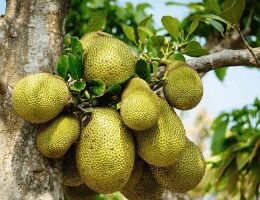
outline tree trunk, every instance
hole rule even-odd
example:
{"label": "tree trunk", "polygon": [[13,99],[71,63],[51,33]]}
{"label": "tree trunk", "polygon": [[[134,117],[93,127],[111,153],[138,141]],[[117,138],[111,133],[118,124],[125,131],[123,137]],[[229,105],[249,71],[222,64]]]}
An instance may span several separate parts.
{"label": "tree trunk", "polygon": [[7,0],[7,7],[5,16],[0,17],[0,142],[0,199],[7,200],[33,200],[37,199],[50,200],[56,200],[63,199],[63,194],[61,185],[62,177],[60,171],[60,160],[55,161],[44,158],[38,152],[35,145],[35,139],[37,126],[26,123],[13,112],[10,98],[13,87],[21,78],[28,74],[40,72],[52,72],[58,57],[61,52],[63,42],[65,18],[67,14],[69,1],[63,0]]}

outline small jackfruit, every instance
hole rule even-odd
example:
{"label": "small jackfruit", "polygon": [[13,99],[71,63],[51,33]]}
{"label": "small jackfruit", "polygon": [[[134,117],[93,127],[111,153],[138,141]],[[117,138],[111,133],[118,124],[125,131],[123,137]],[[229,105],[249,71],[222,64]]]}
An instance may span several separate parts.
{"label": "small jackfruit", "polygon": [[69,90],[64,80],[56,76],[45,73],[39,73],[37,74],[29,75],[19,81],[14,88],[12,96],[12,101],[13,107],[17,114],[26,120],[32,123],[44,123],[53,119],[61,112],[69,100],[70,96]]}
{"label": "small jackfruit", "polygon": [[144,131],[136,132],[135,136],[137,145],[137,151],[140,156],[147,162],[152,165],[159,166],[167,166],[171,165],[178,160],[180,156],[184,150],[187,143],[187,140],[182,122],[181,121],[175,112],[168,104],[166,100],[162,98],[158,98],[162,113],[156,125],[150,129]]}
{"label": "small jackfruit", "polygon": [[70,186],[64,186],[64,191],[65,197],[69,200],[93,200],[96,195],[98,195],[98,193],[92,190],[85,185],[83,183],[82,185],[74,187]]}
{"label": "small jackfruit", "polygon": [[111,108],[94,108],[91,121],[86,125],[82,132],[79,144],[78,145],[76,153],[76,164],[83,181],[88,187],[100,193],[112,193],[123,188],[129,178],[133,168],[135,156],[134,143],[132,136],[127,127],[123,124],[117,111]]}
{"label": "small jackfruit", "polygon": [[179,193],[183,193],[188,191],[196,187],[199,183],[203,177],[205,173],[205,161],[203,156],[199,148],[195,144],[190,141],[189,140],[187,146],[179,159],[174,165],[166,167],[152,167],[152,171],[155,177],[160,184],[167,189],[173,192]]}
{"label": "small jackfruit", "polygon": [[134,130],[143,130],[148,129],[155,125],[158,120],[160,116],[160,109],[157,95],[151,90],[146,82],[139,78],[133,78],[130,82],[129,86],[126,89],[126,94],[123,93],[123,97],[121,103],[120,114],[124,123],[130,128]]}
{"label": "small jackfruit", "polygon": [[125,188],[122,192],[123,195],[129,200],[160,200],[164,190],[162,188],[158,183],[154,177],[150,170],[150,167],[145,163],[143,167],[142,174],[139,180],[134,187],[135,188]]}
{"label": "small jackfruit", "polygon": [[179,65],[174,66],[174,64],[171,64],[169,68],[171,69],[167,71],[167,76],[163,90],[165,97],[169,103],[171,105],[178,109],[184,110],[188,110],[193,108],[198,105],[202,97],[203,93],[203,87],[201,79],[197,72],[189,66],[186,65],[188,64],[183,64],[183,66]]}
{"label": "small jackfruit", "polygon": [[132,50],[123,42],[115,38],[108,34],[101,32],[97,32],[93,33],[89,33],[81,39],[85,51],[84,54],[84,76],[87,80],[96,79],[102,79],[108,87],[115,83],[119,83],[124,81],[130,77],[135,73],[135,64],[137,59]]}
{"label": "small jackfruit", "polygon": [[169,72],[174,69],[181,67],[188,66],[186,67],[190,67],[186,62],[178,61],[174,61],[172,62],[168,65],[167,66],[167,70],[166,68],[167,72]]}
{"label": "small jackfruit", "polygon": [[64,185],[69,186],[74,186],[72,187],[78,186],[82,184],[83,184],[83,182],[76,167],[75,152],[75,144],[73,144],[68,151],[64,156],[62,163],[63,182]]}
{"label": "small jackfruit", "polygon": [[52,121],[48,124],[44,124],[42,128],[38,133],[36,143],[37,141],[37,147],[41,154],[42,154],[46,157],[53,158],[58,158],[64,156],[72,144],[76,141],[80,134],[80,123],[76,116],[72,115],[68,115],[64,116],[60,116]]}

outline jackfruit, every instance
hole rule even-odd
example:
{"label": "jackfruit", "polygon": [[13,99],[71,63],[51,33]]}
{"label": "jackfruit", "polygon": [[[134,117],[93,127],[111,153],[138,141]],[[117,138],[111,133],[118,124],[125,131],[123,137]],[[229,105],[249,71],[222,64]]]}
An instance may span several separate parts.
{"label": "jackfruit", "polygon": [[135,64],[137,59],[132,50],[124,43],[108,34],[101,32],[96,32],[89,35],[84,36],[81,40],[83,44],[83,48],[85,49],[84,56],[84,76],[87,80],[96,79],[100,79],[104,81],[107,86],[110,86],[115,83],[119,83],[124,81],[130,77],[135,73]]}
{"label": "jackfruit", "polygon": [[74,187],[70,186],[64,186],[64,193],[67,199],[70,200],[90,200],[94,199],[95,196],[99,194],[98,193],[92,190],[85,185],[83,183],[82,185]]}
{"label": "jackfruit", "polygon": [[52,75],[45,73],[40,73],[36,74],[33,74],[23,78],[18,82],[14,88],[12,96],[12,101],[13,107],[17,114],[26,120],[32,123],[44,123],[53,119],[61,112],[69,100],[70,94],[68,88],[66,84],[62,79],[57,76]]}
{"label": "jackfruit", "polygon": [[117,111],[111,108],[94,108],[91,121],[86,125],[82,132],[79,144],[78,145],[76,153],[76,164],[83,181],[88,187],[100,193],[112,193],[123,188],[129,178],[133,168],[135,156],[134,143],[132,136],[127,127],[123,124]]}
{"label": "jackfruit", "polygon": [[183,193],[188,191],[196,187],[199,183],[203,177],[205,173],[205,167],[206,167],[204,158],[199,148],[193,142],[189,141],[183,153],[179,159],[174,165],[166,167],[152,167],[152,171],[155,177],[160,184],[167,189],[173,192],[179,193]]}
{"label": "jackfruit", "polygon": [[165,97],[169,103],[171,105],[178,109],[184,110],[188,110],[193,108],[198,105],[202,97],[203,93],[203,87],[201,79],[197,72],[189,66],[185,65],[181,66],[175,67],[170,67],[170,71],[167,71],[167,76],[163,90]]}
{"label": "jackfruit", "polygon": [[181,67],[188,66],[186,67],[190,67],[186,62],[178,61],[174,61],[172,62],[168,65],[167,66],[167,70],[166,68],[167,72],[169,72],[174,69]]}
{"label": "jackfruit", "polygon": [[175,112],[168,104],[166,100],[162,98],[158,98],[162,113],[156,125],[150,129],[144,131],[136,132],[135,136],[137,145],[137,151],[140,156],[147,162],[152,165],[159,166],[168,166],[173,164],[179,158],[181,154],[184,150],[187,143],[187,139],[186,137],[184,128],[181,121]]}
{"label": "jackfruit", "polygon": [[74,186],[72,187],[78,186],[82,184],[83,184],[83,182],[76,167],[75,152],[75,144],[73,144],[65,155],[62,162],[63,183],[64,185],[69,186]]}
{"label": "jackfruit", "polygon": [[150,170],[150,167],[145,162],[141,177],[140,178],[138,182],[135,186],[134,188],[125,188],[122,192],[123,195],[129,200],[160,200],[164,190],[162,188],[158,183],[153,176],[153,175]]}
{"label": "jackfruit", "polygon": [[60,116],[52,121],[48,124],[44,124],[42,128],[39,132],[37,136],[37,147],[40,153],[44,155],[45,157],[54,158],[58,158],[64,156],[70,147],[78,138],[80,134],[80,123],[76,116],[72,115],[67,115],[65,116]]}
{"label": "jackfruit", "polygon": [[[123,93],[123,98],[121,102],[120,114],[124,123],[130,128],[134,130],[143,130],[148,129],[155,125],[158,120],[160,116],[160,109],[158,101],[158,98],[156,94],[152,92],[147,83],[139,78],[133,78],[130,83],[129,87],[127,87],[126,91],[127,95]],[[136,83],[132,83],[133,80]]]}

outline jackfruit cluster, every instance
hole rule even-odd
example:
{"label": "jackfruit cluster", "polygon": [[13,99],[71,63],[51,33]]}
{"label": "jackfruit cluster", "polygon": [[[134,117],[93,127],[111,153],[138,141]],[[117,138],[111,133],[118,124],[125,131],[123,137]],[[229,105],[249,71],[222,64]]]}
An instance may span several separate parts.
{"label": "jackfruit cluster", "polygon": [[81,40],[84,50],[84,80],[102,79],[109,86],[129,80],[123,89],[119,111],[110,107],[94,107],[88,123],[82,123],[80,114],[65,109],[71,98],[67,83],[62,79],[54,75],[43,73],[30,75],[20,80],[14,88],[12,98],[13,107],[17,114],[28,122],[42,124],[39,128],[36,143],[39,152],[44,156],[50,158],[63,158],[62,166],[65,196],[70,200],[91,199],[98,193],[109,194],[120,190],[129,200],[160,200],[165,189],[180,193],[186,192],[196,187],[205,174],[205,162],[202,154],[197,146],[187,139],[183,125],[174,108],[185,110],[195,107],[202,98],[203,90],[200,77],[188,64],[181,62],[173,62],[167,66],[166,79],[163,88],[165,98],[157,96],[148,83],[136,75],[131,79],[135,72],[136,57],[127,45],[108,34],[101,32],[92,32],[84,36]]}

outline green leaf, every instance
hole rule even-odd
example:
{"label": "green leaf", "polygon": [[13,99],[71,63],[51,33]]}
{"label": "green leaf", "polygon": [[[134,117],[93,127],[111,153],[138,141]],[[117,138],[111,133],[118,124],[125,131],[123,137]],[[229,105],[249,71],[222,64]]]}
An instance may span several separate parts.
{"label": "green leaf", "polygon": [[146,26],[149,21],[150,21],[153,16],[151,13],[150,15],[139,22],[138,26]]}
{"label": "green leaf", "polygon": [[80,92],[84,90],[86,86],[86,83],[81,81],[77,81],[75,82],[70,86],[70,90],[78,92]]}
{"label": "green leaf", "polygon": [[210,23],[216,30],[220,32],[223,37],[224,35],[224,28],[222,24],[215,20],[208,18],[206,21]]}
{"label": "green leaf", "polygon": [[217,1],[215,0],[203,0],[203,5],[205,6],[206,10],[211,11],[212,11],[217,14],[219,14],[221,11],[220,6],[219,6]]}
{"label": "green leaf", "polygon": [[193,20],[188,33],[187,38],[195,31],[198,26],[200,20],[199,19],[195,19]]}
{"label": "green leaf", "polygon": [[135,71],[138,76],[143,79],[147,81],[148,82],[152,81],[151,80],[151,71],[150,67],[147,63],[147,62],[141,59],[139,60],[138,60],[135,67]]}
{"label": "green leaf", "polygon": [[104,24],[106,23],[106,19],[107,15],[106,11],[102,10],[97,10],[99,11],[96,11],[92,13],[89,21],[86,28],[86,33],[93,32],[93,31],[97,31],[103,28]]}
{"label": "green leaf", "polygon": [[77,80],[79,80],[83,75],[83,67],[81,58],[78,56],[73,54],[69,54],[68,56],[68,60],[69,66],[68,71],[72,78],[72,79]]}
{"label": "green leaf", "polygon": [[127,37],[129,39],[134,42],[136,42],[134,28],[130,26],[124,25],[122,25],[122,28],[124,33]]}
{"label": "green leaf", "polygon": [[106,87],[104,82],[101,80],[97,79],[95,80],[91,80],[87,82],[88,84],[88,86],[93,93],[97,96],[98,96],[98,97],[103,95],[105,92]]}
{"label": "green leaf", "polygon": [[178,39],[179,35],[179,30],[178,25],[179,27],[179,21],[177,19],[170,16],[163,16],[161,20],[163,25],[165,28],[173,38]]}
{"label": "green leaf", "polygon": [[157,73],[159,69],[159,63],[157,62],[153,62],[153,70],[152,68],[153,72],[152,70],[153,74],[157,74]]}
{"label": "green leaf", "polygon": [[58,61],[57,66],[56,65],[58,75],[62,77],[64,79],[66,79],[68,75],[69,64],[68,60],[68,56],[67,55],[64,55],[60,56],[60,57]]}
{"label": "green leaf", "polygon": [[237,168],[239,171],[250,161],[250,152],[245,151],[243,152],[239,152],[236,158]]}
{"label": "green leaf", "polygon": [[118,95],[121,91],[121,86],[118,84],[114,84],[108,88],[106,92],[106,94],[111,95],[109,96]]}
{"label": "green leaf", "polygon": [[223,18],[228,21],[232,24],[237,24],[239,21],[244,11],[245,7],[245,0],[225,0],[224,5],[224,9],[222,13],[219,15]]}
{"label": "green leaf", "polygon": [[223,81],[226,75],[227,69],[228,68],[219,68],[214,70],[215,74],[220,81]]}
{"label": "green leaf", "polygon": [[189,56],[198,57],[203,55],[207,55],[209,54],[208,49],[207,49],[203,47],[196,41],[191,41],[187,43],[183,49],[181,49],[181,53],[185,54]]}
{"label": "green leaf", "polygon": [[186,60],[184,56],[183,55],[183,54],[177,52],[175,53],[171,55],[170,55],[169,59],[175,61],[181,61],[186,62]]}
{"label": "green leaf", "polygon": [[71,45],[72,53],[76,54],[80,56],[82,56],[82,55],[84,51],[82,44],[79,39],[78,37],[71,37]]}
{"label": "green leaf", "polygon": [[143,43],[146,36],[150,36],[149,37],[153,36],[153,34],[150,29],[146,28],[148,27],[139,26],[137,29],[138,34],[140,42]]}
{"label": "green leaf", "polygon": [[211,145],[212,155],[215,155],[225,150],[225,145],[224,145],[226,134],[227,127],[229,122],[229,118],[227,115],[223,114],[224,115],[221,115],[215,119],[211,127],[211,129],[213,132],[212,141]]}
{"label": "green leaf", "polygon": [[151,37],[152,45],[153,47],[159,50],[163,45],[165,40],[166,39],[162,36],[153,36]]}

